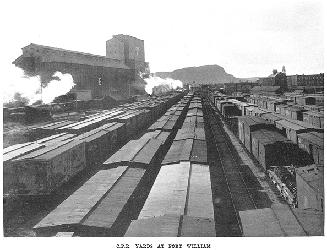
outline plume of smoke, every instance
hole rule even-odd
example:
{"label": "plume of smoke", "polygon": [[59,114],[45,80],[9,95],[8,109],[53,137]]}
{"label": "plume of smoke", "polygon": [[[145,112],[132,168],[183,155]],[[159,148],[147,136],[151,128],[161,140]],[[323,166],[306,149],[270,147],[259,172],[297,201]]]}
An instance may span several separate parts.
{"label": "plume of smoke", "polygon": [[42,87],[42,94],[41,91],[41,85],[40,76],[29,77],[25,75],[23,70],[19,68],[15,67],[11,67],[9,72],[7,72],[7,81],[4,85],[3,94],[3,102],[8,103],[16,101],[17,96],[24,98],[28,100],[28,104],[33,104],[33,103],[42,99],[43,103],[48,103],[52,102],[55,97],[65,94],[75,85],[72,76],[69,74],[63,74],[60,72],[55,72],[53,76],[55,79],[49,82],[46,87]]}
{"label": "plume of smoke", "polygon": [[147,83],[145,87],[145,91],[149,94],[151,94],[153,93],[153,89],[156,87],[163,86],[159,88],[161,93],[169,91],[174,89],[181,88],[183,87],[183,83],[181,81],[168,78],[164,79],[156,76],[151,76],[148,78],[144,78],[144,81]]}
{"label": "plume of smoke", "polygon": [[48,83],[47,87],[43,88],[42,93],[42,99],[44,103],[49,103],[53,101],[55,97],[66,94],[67,93],[72,89],[75,84],[73,80],[73,77],[69,74],[64,74],[60,72],[57,72],[52,76],[58,78],[54,80],[53,80]]}

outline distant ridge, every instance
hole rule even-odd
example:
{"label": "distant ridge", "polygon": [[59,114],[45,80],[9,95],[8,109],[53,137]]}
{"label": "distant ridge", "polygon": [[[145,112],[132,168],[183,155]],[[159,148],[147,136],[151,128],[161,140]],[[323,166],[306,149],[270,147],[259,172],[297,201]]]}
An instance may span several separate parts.
{"label": "distant ridge", "polygon": [[170,78],[181,81],[186,84],[195,82],[199,84],[209,84],[224,83],[244,81],[255,81],[259,78],[255,77],[251,78],[237,78],[232,75],[227,73],[224,68],[218,65],[203,65],[205,66],[193,67],[189,67],[175,70],[171,72],[156,72],[154,75],[163,78]]}

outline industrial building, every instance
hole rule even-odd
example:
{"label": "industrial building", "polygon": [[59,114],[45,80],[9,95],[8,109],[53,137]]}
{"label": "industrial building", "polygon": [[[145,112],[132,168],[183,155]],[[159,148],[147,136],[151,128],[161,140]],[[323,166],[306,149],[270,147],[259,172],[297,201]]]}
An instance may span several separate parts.
{"label": "industrial building", "polygon": [[22,54],[12,63],[24,70],[27,75],[32,76],[39,75],[42,83],[45,85],[52,80],[53,74],[57,71],[64,73],[68,73],[72,75],[75,85],[73,92],[82,92],[84,97],[95,98],[101,98],[108,96],[116,100],[120,100],[128,98],[133,95],[145,94],[145,82],[140,75],[149,73],[149,64],[145,62],[144,41],[134,37],[120,34],[121,35],[114,35],[111,40],[106,41],[106,56],[102,56],[40,45],[32,43],[22,48]]}
{"label": "industrial building", "polygon": [[241,82],[237,83],[225,83],[223,88],[226,94],[229,94],[237,92],[249,93],[250,91],[253,87],[258,85],[258,83],[256,82]]}
{"label": "industrial building", "polygon": [[288,75],[287,78],[287,85],[289,89],[301,87],[314,87],[319,88],[323,87],[324,83],[324,73],[319,73],[321,74],[315,74],[307,75],[301,74],[303,75]]}
{"label": "industrial building", "polygon": [[287,81],[286,74],[283,72],[278,72],[277,70],[273,70],[273,73],[267,77],[259,78],[259,85],[262,86],[278,86],[283,90],[287,88]]}

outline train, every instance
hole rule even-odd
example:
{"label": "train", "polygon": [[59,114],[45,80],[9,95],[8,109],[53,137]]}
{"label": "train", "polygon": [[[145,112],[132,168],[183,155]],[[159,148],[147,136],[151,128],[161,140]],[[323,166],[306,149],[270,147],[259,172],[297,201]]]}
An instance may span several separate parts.
{"label": "train", "polygon": [[[295,172],[286,171],[290,168],[295,168],[312,164],[323,165],[323,128],[299,120],[302,109],[294,107],[290,105],[284,106],[286,101],[277,99],[273,101],[267,98],[252,98],[252,103],[242,101],[238,99],[219,93],[210,92],[209,99],[211,103],[216,109],[222,118],[248,151],[267,172],[269,176],[286,201],[293,207],[297,207]],[[279,114],[275,111],[279,109]]]}
{"label": "train", "polygon": [[120,147],[128,140],[152,124],[153,120],[159,117],[167,111],[171,106],[179,101],[186,93],[179,92],[159,97],[150,97],[142,101],[121,105],[110,110],[103,110],[87,116],[82,121],[60,121],[34,128],[31,134],[34,134],[34,141],[10,146],[4,149],[3,159],[4,163],[4,193],[5,197],[19,196],[40,196],[49,195],[65,183],[69,182],[72,178],[88,168],[94,168]]}
{"label": "train", "polygon": [[[169,109],[165,114],[152,124],[141,137],[131,140],[102,163],[102,168],[80,188],[37,224],[33,227],[36,234],[42,236],[68,235],[73,236],[126,236],[130,237],[149,236],[216,236],[209,166],[206,151],[206,142],[204,126],[201,122],[185,121],[189,117],[199,117],[203,119],[201,98],[188,94],[180,101]],[[84,199],[91,194],[93,199]]]}

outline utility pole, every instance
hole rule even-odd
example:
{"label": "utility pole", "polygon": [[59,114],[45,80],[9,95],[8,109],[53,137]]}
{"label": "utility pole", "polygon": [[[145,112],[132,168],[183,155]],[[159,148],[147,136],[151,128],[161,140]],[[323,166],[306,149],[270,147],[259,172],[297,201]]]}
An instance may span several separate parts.
{"label": "utility pole", "polygon": [[43,92],[42,94],[43,90],[42,85],[42,81],[40,81],[40,85],[41,95],[41,104],[43,104]]}

